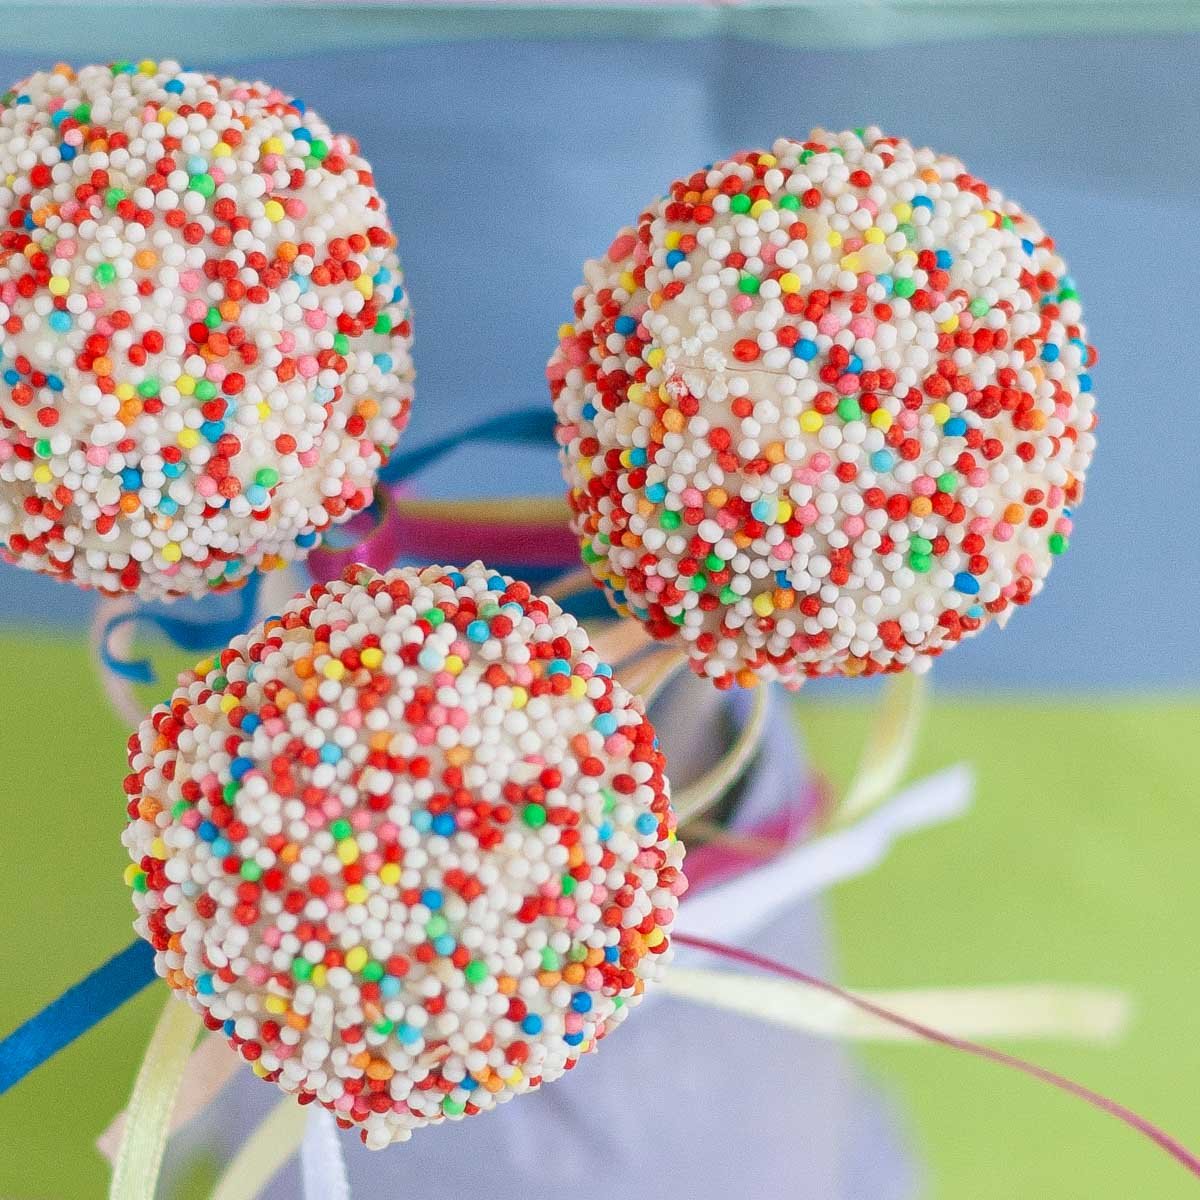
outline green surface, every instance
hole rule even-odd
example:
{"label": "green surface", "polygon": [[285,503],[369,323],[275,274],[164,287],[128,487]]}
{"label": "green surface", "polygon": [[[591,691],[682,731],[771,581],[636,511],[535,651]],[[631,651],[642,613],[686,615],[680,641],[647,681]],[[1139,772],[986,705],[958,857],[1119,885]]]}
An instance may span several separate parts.
{"label": "green surface", "polygon": [[[1194,1100],[1200,1053],[1194,1002],[1196,892],[1197,774],[1192,760],[1200,702],[978,703],[954,697],[935,703],[926,724],[917,772],[970,758],[980,777],[975,810],[966,820],[908,839],[874,875],[838,889],[833,899],[845,979],[863,987],[1043,980],[1119,984],[1137,1003],[1136,1023],[1122,1045],[1102,1050],[1043,1044],[1012,1047],[1135,1106],[1190,1144],[1200,1145],[1200,1114]],[[108,709],[83,645],[0,636],[0,748],[6,768],[0,788],[0,842],[7,870],[0,878],[0,1031],[6,1031],[130,939],[131,910],[122,878],[124,731]],[[1195,1186],[1180,1168],[1111,1119],[1029,1080],[941,1049],[906,1045],[869,1053],[868,1064],[895,1099],[930,1170],[929,1196],[944,1200],[1114,1200],[1137,1196],[1166,1200],[1195,1195]],[[156,987],[0,1099],[0,1196],[7,1200],[87,1200],[104,1195],[106,1172],[92,1142],[124,1101],[163,995]],[[798,714],[817,760],[836,780],[848,774],[864,724],[864,710],[801,699]]]}

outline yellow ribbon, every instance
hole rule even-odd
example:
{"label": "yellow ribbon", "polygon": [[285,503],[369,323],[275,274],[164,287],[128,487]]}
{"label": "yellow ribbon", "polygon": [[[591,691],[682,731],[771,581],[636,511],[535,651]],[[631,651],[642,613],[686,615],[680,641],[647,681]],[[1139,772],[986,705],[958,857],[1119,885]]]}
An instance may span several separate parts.
{"label": "yellow ribbon", "polygon": [[127,1110],[127,1119],[115,1157],[109,1192],[109,1200],[153,1200],[166,1144],[171,1115],[190,1055],[201,1027],[201,1018],[183,1001],[171,993],[157,1023],[134,1084]]}
{"label": "yellow ribbon", "polygon": [[290,1096],[277,1103],[238,1151],[223,1173],[210,1200],[252,1200],[298,1150],[303,1139],[308,1111]]}

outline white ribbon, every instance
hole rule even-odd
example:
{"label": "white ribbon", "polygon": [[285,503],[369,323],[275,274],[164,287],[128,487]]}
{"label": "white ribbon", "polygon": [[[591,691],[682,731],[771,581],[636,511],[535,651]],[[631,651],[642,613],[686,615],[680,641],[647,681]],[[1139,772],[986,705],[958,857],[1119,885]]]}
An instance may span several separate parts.
{"label": "white ribbon", "polygon": [[327,1109],[315,1103],[309,1107],[308,1117],[300,1152],[304,1200],[350,1200],[350,1188],[338,1130],[334,1119]]}

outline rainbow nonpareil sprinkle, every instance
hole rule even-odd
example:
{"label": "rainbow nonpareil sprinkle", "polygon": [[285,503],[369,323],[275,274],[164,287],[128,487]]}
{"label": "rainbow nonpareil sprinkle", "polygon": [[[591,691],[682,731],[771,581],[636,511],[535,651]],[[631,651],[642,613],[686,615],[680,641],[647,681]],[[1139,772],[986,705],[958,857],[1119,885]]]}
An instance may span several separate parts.
{"label": "rainbow nonpareil sprinkle", "polygon": [[383,203],[354,139],[333,133],[300,102],[265,84],[218,79],[164,60],[38,72],[0,97],[0,518],[0,554],[18,564],[90,587],[154,598],[203,594],[241,584],[252,570],[277,568],[307,553],[327,529],[369,505],[377,473],[407,422],[412,393],[410,310]]}
{"label": "rainbow nonpareil sprinkle", "polygon": [[604,258],[590,262],[548,370],[564,470],[584,560],[619,610],[639,618],[656,637],[682,641],[694,669],[722,687],[927,667],[931,657],[1033,598],[1067,543],[1093,449],[1092,363],[1076,290],[1052,241],[1028,215],[950,158],[871,129],[778,140],[771,151],[748,151],[682,179],[614,240]]}
{"label": "rainbow nonpareil sprinkle", "polygon": [[668,931],[685,885],[661,752],[640,700],[617,684],[573,616],[478,563],[463,569],[348,570],[345,581],[316,586],[182,679],[171,701],[156,708],[130,741],[128,850],[138,932],[155,947],[157,970],[265,1077],[304,1101],[321,1102],[374,1148],[409,1137],[413,1128],[475,1114],[560,1076],[620,1023],[668,958]]}

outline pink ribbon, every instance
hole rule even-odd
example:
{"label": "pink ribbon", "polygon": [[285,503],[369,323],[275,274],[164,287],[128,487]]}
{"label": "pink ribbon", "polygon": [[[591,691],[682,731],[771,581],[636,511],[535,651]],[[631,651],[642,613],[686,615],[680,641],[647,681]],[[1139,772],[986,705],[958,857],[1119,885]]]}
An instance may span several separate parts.
{"label": "pink ribbon", "polygon": [[894,1012],[831,983],[756,953],[700,937],[677,933],[672,935],[675,942],[775,974],[834,996],[855,1007],[930,1042],[973,1055],[1023,1073],[1080,1099],[1120,1121],[1157,1145],[1194,1176],[1200,1179],[1200,1159],[1173,1137],[1127,1107],[1087,1087],[1038,1065],[990,1047],[950,1035]]}

